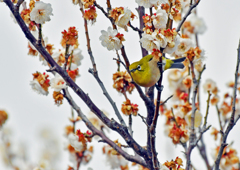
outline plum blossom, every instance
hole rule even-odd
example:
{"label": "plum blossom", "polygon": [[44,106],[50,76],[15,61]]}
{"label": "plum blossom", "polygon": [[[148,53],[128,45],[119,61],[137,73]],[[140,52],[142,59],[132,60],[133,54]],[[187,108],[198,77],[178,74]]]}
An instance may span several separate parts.
{"label": "plum blossom", "polygon": [[160,33],[157,32],[159,31],[156,31],[152,33],[152,35],[144,33],[142,34],[142,38],[140,40],[141,44],[142,42],[142,47],[146,49],[148,51],[152,51],[154,49],[160,49],[160,47],[161,47],[165,48],[167,44],[167,41],[165,37]]}
{"label": "plum blossom", "polygon": [[185,39],[181,38],[180,39],[180,43],[177,47],[176,51],[175,52],[176,55],[181,56],[182,55],[192,47],[193,47],[193,43],[192,43],[191,39],[189,39],[183,38]]}
{"label": "plum blossom", "polygon": [[84,58],[82,54],[82,50],[78,48],[74,50],[73,53],[72,63],[74,63],[78,66],[82,65],[81,64],[81,60]]}
{"label": "plum blossom", "polygon": [[194,15],[193,15],[189,18],[189,22],[190,21],[192,26],[194,26],[194,33],[203,34],[205,32],[207,28],[205,23],[203,19],[204,18],[199,18],[198,16]]}
{"label": "plum blossom", "polygon": [[129,22],[131,18],[131,10],[127,9],[129,8],[124,8],[124,13],[119,16],[118,19],[116,23],[118,26],[124,28],[127,32],[127,27],[126,26]]}
{"label": "plum blossom", "polygon": [[41,1],[37,1],[36,3],[35,1],[35,6],[32,10],[30,14],[30,17],[31,21],[34,21],[39,24],[43,24],[47,21],[50,21],[50,15],[54,15],[52,13],[52,9],[51,4],[42,2]]}
{"label": "plum blossom", "polygon": [[122,45],[122,41],[124,41],[123,35],[118,33],[119,32],[115,29],[113,29],[110,27],[109,26],[107,31],[102,30],[101,33],[103,34],[98,38],[101,40],[101,44],[105,47],[110,51],[111,50],[115,50],[113,49],[117,50],[121,49]]}
{"label": "plum blossom", "polygon": [[48,95],[48,91],[46,91],[44,90],[36,79],[35,79],[31,81],[30,80],[30,84],[33,90],[39,94],[46,95]]}
{"label": "plum blossom", "polygon": [[106,154],[106,158],[107,164],[109,164],[111,167],[111,169],[115,169],[121,167],[119,166],[123,166],[127,165],[128,162],[126,160],[123,156],[119,155],[117,155],[113,154],[113,151],[111,147],[109,146],[105,146],[103,149],[104,153]]}
{"label": "plum blossom", "polygon": [[40,94],[47,95],[48,95],[48,87],[50,86],[49,81],[51,81],[47,78],[50,76],[45,73],[41,74],[40,72],[35,72],[37,73],[33,73],[33,79],[34,80],[30,81],[30,84],[33,90]]}
{"label": "plum blossom", "polygon": [[165,10],[159,9],[158,9],[156,13],[152,16],[153,22],[154,27],[158,29],[166,28],[167,21],[168,19],[168,15]]}
{"label": "plum blossom", "polygon": [[181,36],[177,35],[176,36],[172,42],[168,44],[166,48],[164,50],[165,53],[171,54],[176,51],[177,48],[180,43],[180,37]]}
{"label": "plum blossom", "polygon": [[56,74],[55,77],[50,80],[50,84],[51,88],[55,89],[53,90],[58,92],[61,91],[63,88],[64,90],[67,86],[66,83],[62,77],[58,74]]}
{"label": "plum blossom", "polygon": [[210,91],[211,92],[216,88],[216,84],[213,80],[209,79],[207,79],[203,85],[203,88],[205,92]]}
{"label": "plum blossom", "polygon": [[72,133],[71,132],[68,136],[68,139],[71,146],[74,147],[75,150],[80,152],[81,151],[83,150],[83,146],[82,142],[79,142],[79,137],[76,135]]}

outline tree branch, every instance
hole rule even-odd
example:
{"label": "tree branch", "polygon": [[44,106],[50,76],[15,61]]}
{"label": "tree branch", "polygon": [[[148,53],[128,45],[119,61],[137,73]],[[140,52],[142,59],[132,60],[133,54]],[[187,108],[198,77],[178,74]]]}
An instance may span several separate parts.
{"label": "tree branch", "polygon": [[239,119],[239,116],[236,120],[235,122],[234,118],[235,120],[235,110],[236,112],[235,106],[237,94],[236,95],[238,80],[238,73],[240,58],[240,42],[239,40],[238,50],[237,50],[238,52],[236,68],[235,75],[235,82],[233,90],[233,97],[232,108],[232,112],[230,120],[226,130],[223,134],[222,141],[218,154],[218,155],[215,162],[213,170],[219,170],[219,166],[220,162],[223,152],[224,149],[227,145],[226,141],[228,136],[228,135]]}
{"label": "tree branch", "polygon": [[[198,80],[196,80],[193,65],[191,61],[191,70],[193,82],[193,90],[192,103],[192,107],[191,122],[190,131],[189,146],[188,148],[186,158],[187,156],[186,169],[187,170],[189,170],[191,164],[191,160],[190,158],[192,150],[197,144],[197,143],[199,139],[195,141],[196,136],[195,131],[194,125],[195,117],[195,113],[197,109],[196,106],[196,99],[198,88],[200,82],[201,76],[206,67],[204,64],[202,71],[200,73]],[[201,136],[203,132],[199,134]],[[206,129],[202,130],[205,131],[205,130]]]}

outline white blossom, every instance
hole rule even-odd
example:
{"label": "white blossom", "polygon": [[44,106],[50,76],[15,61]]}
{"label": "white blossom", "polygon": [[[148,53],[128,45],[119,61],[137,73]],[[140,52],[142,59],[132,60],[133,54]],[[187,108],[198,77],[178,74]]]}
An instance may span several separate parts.
{"label": "white blossom", "polygon": [[203,85],[203,88],[205,92],[209,91],[213,91],[216,87],[216,83],[211,79],[207,79]]}
{"label": "white blossom", "polygon": [[81,64],[81,61],[84,57],[83,58],[82,51],[78,48],[76,49],[74,49],[73,54],[72,63],[74,63],[78,66],[82,65]]}
{"label": "white blossom", "polygon": [[128,163],[125,158],[120,155],[114,155],[110,152],[108,151],[112,149],[110,146],[106,146],[105,148],[107,159],[106,158],[107,164],[109,164],[111,167],[111,169],[116,169],[120,167],[120,166],[124,166]]}
{"label": "white blossom", "polygon": [[122,46],[120,39],[117,37],[116,36],[118,33],[116,29],[113,29],[110,27],[109,26],[107,31],[102,30],[101,33],[103,34],[98,38],[101,40],[101,44],[109,50],[119,50]]}
{"label": "white blossom", "polygon": [[155,40],[153,36],[149,34],[144,33],[143,32],[142,37],[140,40],[141,43],[143,48],[144,48],[148,51],[152,51],[155,47],[155,49],[159,49],[160,48],[160,44],[156,39]]}
{"label": "white blossom", "polygon": [[144,48],[148,51],[152,51],[154,49],[160,49],[160,47],[166,47],[167,43],[166,39],[162,34],[155,32],[153,32],[152,35],[144,33],[142,34],[142,38],[140,40],[141,43],[143,48]]}
{"label": "white blossom", "polygon": [[182,55],[192,47],[193,47],[193,44],[191,39],[181,38],[180,39],[180,43],[177,47],[176,51],[175,52],[176,55],[181,56]]}
{"label": "white blossom", "polygon": [[74,147],[75,150],[80,152],[81,150],[82,152],[83,146],[82,142],[80,142],[78,141],[79,137],[76,135],[72,133],[71,132],[68,136],[68,139],[71,146]]}
{"label": "white blossom", "polygon": [[31,81],[30,80],[30,84],[33,90],[39,94],[46,95],[48,95],[48,91],[46,91],[44,90],[36,79],[35,79]]}
{"label": "white blossom", "polygon": [[185,14],[189,8],[190,4],[190,0],[181,0],[182,10]]}
{"label": "white blossom", "polygon": [[204,18],[199,18],[198,16],[194,15],[193,15],[189,18],[189,22],[190,21],[192,26],[194,26],[194,33],[203,34],[205,32],[207,28],[205,23],[203,19]]}
{"label": "white blossom", "polygon": [[124,8],[124,13],[120,15],[117,22],[116,23],[118,26],[124,28],[127,32],[127,27],[126,26],[129,22],[131,18],[131,10],[127,9],[129,8]]}
{"label": "white blossom", "polygon": [[176,51],[177,48],[180,43],[180,36],[178,35],[174,38],[173,42],[170,43],[170,44],[174,46],[169,46],[169,44],[168,45],[164,50],[164,54],[165,53],[171,54]]}
{"label": "white blossom", "polygon": [[155,14],[152,16],[153,22],[154,27],[158,29],[161,29],[166,28],[167,20],[168,20],[168,16],[165,10],[159,9],[158,9],[156,13],[157,14]]}
{"label": "white blossom", "polygon": [[37,1],[36,3],[35,1],[35,6],[32,10],[30,14],[30,18],[33,22],[34,21],[39,24],[43,24],[47,21],[50,21],[50,15],[54,15],[52,13],[52,9],[51,4],[42,2],[41,1]]}
{"label": "white blossom", "polygon": [[53,90],[57,92],[58,92],[67,87],[66,84],[66,83],[62,77],[58,74],[56,72],[54,79],[53,77],[50,81],[50,84],[51,88],[55,89]]}
{"label": "white blossom", "polygon": [[156,30],[152,33],[152,36],[160,43],[160,47],[165,48],[167,45],[167,38],[162,34],[158,32],[160,31]]}

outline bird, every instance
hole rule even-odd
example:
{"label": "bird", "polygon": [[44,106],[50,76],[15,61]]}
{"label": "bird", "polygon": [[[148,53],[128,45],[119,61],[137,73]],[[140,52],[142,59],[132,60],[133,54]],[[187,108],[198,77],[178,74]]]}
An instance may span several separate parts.
{"label": "bird", "polygon": [[162,67],[163,71],[173,68],[183,69],[184,67],[183,63],[182,62],[187,58],[185,57],[184,57],[172,60],[164,57],[162,57],[162,63],[159,62],[159,59],[150,54],[145,56],[140,60],[131,64],[129,67],[129,70],[132,77],[134,81],[135,82],[139,85],[145,87],[150,87],[156,84],[160,78],[161,74],[160,69],[160,65],[162,65]]}

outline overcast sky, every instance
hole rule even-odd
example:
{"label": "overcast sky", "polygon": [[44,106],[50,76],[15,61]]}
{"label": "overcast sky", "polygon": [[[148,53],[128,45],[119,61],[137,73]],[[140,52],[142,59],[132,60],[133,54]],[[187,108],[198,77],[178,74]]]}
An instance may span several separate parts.
{"label": "overcast sky", "polygon": [[[28,56],[27,41],[17,24],[15,24],[10,16],[10,12],[8,8],[4,3],[0,3],[0,47],[1,51],[0,74],[0,109],[5,109],[9,115],[9,119],[4,126],[11,128],[14,144],[23,143],[27,145],[27,151],[30,160],[34,163],[38,163],[38,154],[41,146],[38,136],[38,132],[43,128],[47,128],[51,129],[54,135],[58,137],[61,156],[59,163],[59,170],[67,169],[67,165],[69,164],[67,151],[63,151],[64,145],[67,141],[64,137],[64,127],[70,124],[69,119],[72,110],[65,99],[64,104],[58,107],[54,104],[51,93],[47,96],[42,96],[34,92],[28,83],[32,80],[32,73],[37,71],[44,72],[47,68],[40,63],[37,57]],[[240,23],[238,18],[240,15],[240,1],[236,0],[224,1],[226,0],[202,0],[199,5],[197,12],[200,17],[204,18],[207,26],[207,30],[205,34],[199,36],[200,47],[204,49],[207,57],[205,61],[207,70],[203,72],[202,83],[208,78],[212,78],[216,82],[220,90],[221,98],[227,92],[232,92],[226,88],[226,83],[234,79],[238,43],[240,36]],[[48,37],[49,42],[53,44],[56,49],[60,49],[61,32],[71,26],[75,26],[79,32],[79,38],[80,48],[83,52],[84,58],[79,69],[81,77],[77,79],[77,83],[92,99],[96,105],[110,113],[111,117],[114,117],[112,108],[104,96],[96,81],[88,71],[91,66],[90,60],[87,51],[82,17],[78,7],[71,4],[71,1],[60,1],[46,0],[43,2],[52,3],[53,15],[50,22],[46,23],[43,27],[43,34]],[[89,26],[89,30],[93,54],[95,58],[100,77],[120,109],[122,102],[126,99],[112,88],[112,75],[116,70],[116,65],[112,58],[116,57],[115,52],[110,52],[101,46],[99,39],[101,30],[106,30],[110,23],[98,10],[98,16],[97,21],[93,26]],[[162,115],[159,119],[157,134],[158,132],[157,145],[161,163],[167,160],[173,159],[177,156],[183,157],[180,146],[169,145],[169,140],[164,135],[163,123],[165,119]],[[129,33],[125,33],[123,29],[119,31],[125,35],[126,42],[124,42],[126,51],[131,63],[141,58],[141,54],[138,41],[138,34],[129,29]],[[146,129],[139,117],[133,119],[134,135],[141,145],[145,145],[145,139]],[[93,157],[93,161],[88,166],[84,166],[83,170],[90,166],[95,170],[105,166],[105,157]],[[117,2],[113,1],[113,7],[122,6],[128,6],[136,15],[137,13],[134,9],[137,5],[134,0],[122,0]],[[234,139],[233,147],[240,152],[240,138],[235,136],[240,127],[239,123],[230,134],[228,139]],[[136,92],[129,98],[139,104],[140,108],[139,112],[143,115],[146,115],[146,111],[141,100],[139,100]],[[214,108],[210,108],[209,123],[218,128],[217,116]],[[206,135],[205,139],[209,142],[207,146],[209,157],[212,149],[217,145],[213,142],[213,137],[209,137],[210,130]],[[86,115],[89,111],[88,107],[79,99],[73,95],[78,104]],[[167,80],[164,85],[163,99],[168,97],[170,93]],[[203,165],[199,157],[193,156],[193,164],[199,163],[199,169]],[[202,94],[202,110],[205,111],[205,102],[207,98],[206,94]],[[97,154],[101,154],[101,144],[96,144],[95,149]],[[117,134],[113,134],[112,140],[118,139]],[[81,129],[86,129],[83,123],[80,123]],[[3,165],[0,159],[0,170]],[[138,27],[137,21],[132,23]],[[197,156],[197,150],[192,153]],[[106,6],[104,1],[101,5]]]}

